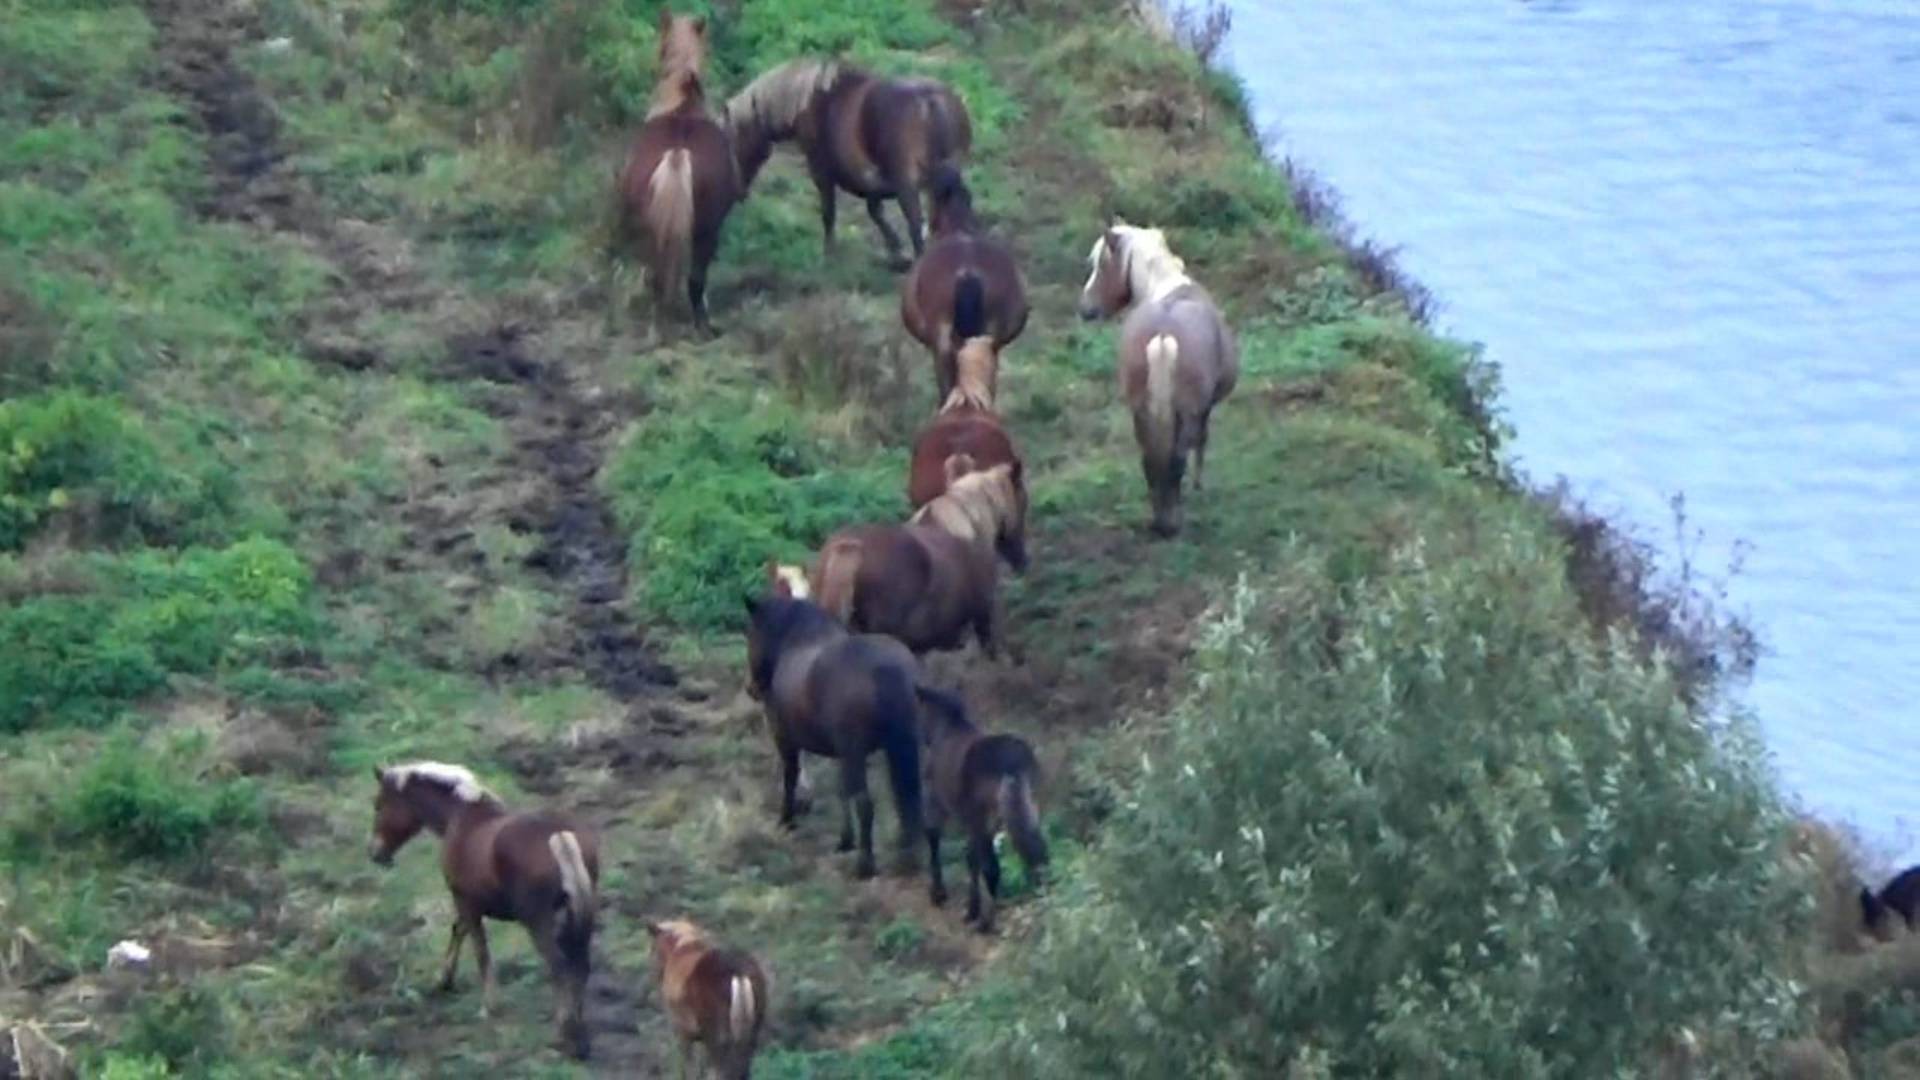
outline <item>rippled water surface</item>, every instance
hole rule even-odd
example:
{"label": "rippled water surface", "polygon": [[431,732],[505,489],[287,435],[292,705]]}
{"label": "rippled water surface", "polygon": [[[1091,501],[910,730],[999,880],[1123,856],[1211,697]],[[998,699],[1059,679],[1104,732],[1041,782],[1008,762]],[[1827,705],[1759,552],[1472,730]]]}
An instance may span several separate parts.
{"label": "rippled water surface", "polygon": [[1334,187],[1363,232],[1402,246],[1402,263],[1442,301],[1441,329],[1482,343],[1501,366],[1521,464],[1538,480],[1565,474],[1578,491],[1654,536],[1672,535],[1668,496],[1684,491],[1690,521],[1708,536],[1699,562],[1723,569],[1737,540],[1749,548],[1731,599],[1751,614],[1770,651],[1749,694],[1788,784],[1811,809],[1854,821],[1890,855],[1920,857],[1920,710],[1915,706],[1920,654],[1920,56],[1920,2],[1709,0],[1684,6],[1631,0],[1520,3],[1515,0],[1237,0],[1230,52],[1281,152],[1308,164]]}

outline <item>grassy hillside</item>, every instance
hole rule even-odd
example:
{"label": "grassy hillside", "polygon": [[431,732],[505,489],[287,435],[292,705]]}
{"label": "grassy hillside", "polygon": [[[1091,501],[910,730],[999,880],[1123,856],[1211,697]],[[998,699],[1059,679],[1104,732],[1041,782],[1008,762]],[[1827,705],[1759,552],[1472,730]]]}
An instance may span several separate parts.
{"label": "grassy hillside", "polygon": [[[1073,944],[1110,916],[1145,814],[1129,795],[1161,753],[1210,761],[1192,719],[1255,701],[1231,737],[1261,739],[1268,701],[1362,700],[1341,635],[1375,619],[1396,642],[1429,625],[1471,641],[1500,636],[1449,609],[1424,621],[1407,596],[1526,616],[1500,663],[1529,666],[1530,734],[1486,752],[1538,767],[1556,729],[1579,741],[1617,713],[1660,734],[1594,750],[1596,771],[1623,754],[1694,816],[1670,819],[1702,884],[1679,910],[1618,889],[1584,950],[1640,918],[1706,919],[1714,943],[1745,932],[1738,990],[1706,977],[1657,1002],[1721,1021],[1740,1054],[1800,1025],[1783,972],[1797,896],[1772,850],[1786,819],[1738,739],[1700,731],[1674,702],[1711,682],[1715,654],[1684,607],[1652,617],[1630,556],[1513,489],[1500,464],[1492,371],[1420,323],[1425,304],[1374,252],[1346,243],[1323,198],[1262,161],[1234,83],[1103,2],[1034,0],[1023,13],[856,0],[761,0],[714,9],[713,81],[724,89],[803,49],[946,78],[966,96],[978,136],[968,176],[983,216],[1017,247],[1034,290],[1033,325],[1006,358],[1000,389],[1033,478],[1034,570],[1010,586],[1010,629],[1024,664],[939,660],[987,722],[1034,739],[1050,773],[1044,801],[1063,879],[1042,904],[1018,878],[1002,936],[984,941],[926,903],[922,879],[851,880],[824,800],[795,836],[774,827],[775,761],[741,685],[738,599],[768,557],[797,558],[842,522],[902,516],[906,442],[932,406],[930,363],[898,327],[897,285],[862,214],[841,213],[839,260],[822,261],[812,185],[781,155],[729,223],[711,291],[717,341],[652,324],[625,261],[607,258],[610,174],[650,89],[656,0],[0,0],[0,702],[0,1015],[28,1020],[100,1076],[661,1075],[673,1053],[646,971],[642,917],[690,912],[769,960],[779,995],[763,1072],[771,1077],[977,1075],[974,1050],[1013,1070],[1151,1068],[1126,1048],[1046,1047],[1027,1027],[1054,1023],[1043,962],[1112,972]],[[429,993],[449,906],[425,842],[384,873],[366,861],[373,765],[416,756],[468,763],[509,801],[569,804],[607,828],[604,920],[590,1007],[597,1057],[577,1067],[550,1049],[546,980],[518,930],[495,933],[504,1007],[484,1022],[469,966],[454,996]],[[1246,376],[1216,420],[1208,488],[1178,543],[1151,543],[1129,426],[1113,397],[1110,328],[1078,324],[1072,305],[1097,228],[1112,213],[1160,226],[1241,327]],[[1503,706],[1470,690],[1485,648],[1425,706],[1385,710],[1442,743],[1454,706],[1488,739]],[[1325,1026],[1304,1057],[1351,1069],[1337,1022],[1306,1010],[1274,1021]],[[152,977],[102,971],[107,946],[126,936],[155,946]],[[1201,614],[1240,580],[1266,605],[1228,629]],[[1714,967],[1717,956],[1653,948],[1647,972]],[[1374,661],[1389,684],[1427,655],[1417,641]],[[1477,883],[1485,850],[1463,842],[1446,872]],[[1584,814],[1588,804],[1513,795],[1529,814]],[[1680,649],[1679,680],[1648,667],[1652,643]],[[1344,820],[1362,838],[1415,808]],[[1635,1006],[1604,1054],[1655,1021]],[[1312,816],[1311,791],[1263,814]],[[1517,846],[1526,874],[1553,853]],[[1730,786],[1702,796],[1696,765]],[[1455,763],[1495,746],[1462,738]]]}

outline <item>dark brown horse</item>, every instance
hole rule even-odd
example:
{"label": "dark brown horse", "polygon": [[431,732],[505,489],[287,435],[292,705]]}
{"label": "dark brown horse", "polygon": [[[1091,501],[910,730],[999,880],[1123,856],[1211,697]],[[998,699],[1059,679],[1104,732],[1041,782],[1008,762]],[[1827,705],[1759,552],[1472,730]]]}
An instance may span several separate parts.
{"label": "dark brown horse", "polygon": [[585,988],[590,972],[589,950],[597,906],[598,842],[596,832],[566,817],[537,812],[511,813],[464,768],[430,761],[374,769],[379,784],[370,854],[375,863],[389,866],[395,853],[424,827],[443,837],[441,864],[456,909],[439,987],[451,989],[463,939],[472,936],[483,990],[483,1011],[491,1012],[496,991],[484,919],[509,920],[523,924],[546,963],[561,999],[557,1019],[561,1040],[577,1057],[586,1058],[590,1044],[584,1017]]}
{"label": "dark brown horse", "polygon": [[702,929],[686,919],[647,924],[663,1001],[681,1048],[680,1075],[685,1078],[692,1069],[695,1042],[704,1045],[714,1072],[725,1080],[747,1080],[766,1017],[770,984],[759,963],[747,952],[724,948],[710,939]]}
{"label": "dark brown horse", "polygon": [[1116,221],[1096,241],[1089,255],[1090,273],[1078,305],[1083,319],[1105,318],[1126,311],[1118,343],[1118,374],[1123,395],[1130,408],[1152,505],[1152,531],[1161,537],[1176,535],[1182,524],[1181,486],[1189,453],[1193,460],[1193,488],[1201,490],[1211,410],[1234,390],[1239,372],[1238,346],[1217,305],[1203,288],[1186,274],[1183,261],[1172,253],[1161,230],[1135,227]]}
{"label": "dark brown horse", "polygon": [[795,795],[802,752],[832,757],[840,762],[843,823],[839,851],[855,849],[855,815],[858,819],[857,877],[867,878],[876,873],[872,841],[872,798],[868,791],[866,760],[876,749],[885,753],[901,827],[900,850],[910,860],[922,823],[919,720],[913,689],[919,678],[918,662],[902,644],[885,636],[853,633],[811,600],[776,596],[747,600],[749,692],[764,704],[782,769],[782,826],[796,825]]}
{"label": "dark brown horse", "polygon": [[907,266],[899,237],[884,216],[884,199],[898,200],[915,254],[924,248],[920,191],[938,165],[965,158],[971,147],[971,121],[963,102],[947,85],[925,78],[883,78],[835,61],[800,58],[766,72],[727,102],[724,115],[746,186],[750,184],[779,141],[798,140],[820,198],[825,250],[831,255],[839,188],[863,198],[897,268]]}
{"label": "dark brown horse", "polygon": [[903,282],[901,312],[906,329],[933,354],[939,400],[945,402],[956,381],[956,355],[963,342],[985,335],[996,353],[1018,338],[1026,324],[1030,312],[1024,282],[1010,250],[983,230],[972,210],[971,196],[957,169],[944,164],[934,170],[929,185],[932,207],[931,240]]}
{"label": "dark brown horse", "polygon": [[834,533],[822,547],[809,580],[819,604],[854,630],[893,636],[919,656],[929,651],[963,648],[970,630],[990,657],[999,656],[1001,614],[996,553],[1020,571],[1027,566],[1025,539],[1026,492],[1018,463],[978,471],[964,454],[947,460],[947,492],[923,506],[905,525],[859,525]]}
{"label": "dark brown horse", "polygon": [[1004,826],[1032,881],[1038,883],[1048,857],[1033,794],[1040,768],[1029,744],[1015,735],[987,735],[972,723],[960,697],[923,686],[916,689],[922,703],[922,729],[930,748],[927,835],[930,858],[930,895],[934,905],[943,905],[947,896],[941,872],[939,848],[944,822],[956,818],[967,834],[970,889],[967,919],[983,933],[992,931],[1000,887],[1000,864],[992,838]]}
{"label": "dark brown horse", "polygon": [[958,381],[940,411],[916,437],[910,461],[908,489],[909,502],[916,510],[947,492],[948,463],[961,456],[976,469],[1008,464],[1021,486],[1020,499],[1024,501],[1024,470],[1013,443],[993,406],[997,360],[990,337],[974,337],[962,345],[958,359]]}
{"label": "dark brown horse", "polygon": [[707,275],[728,213],[745,192],[726,131],[708,111],[702,73],[706,46],[706,20],[661,12],[660,78],[646,119],[635,137],[618,180],[621,237],[637,244],[650,273],[650,286],[657,308],[684,287],[696,325],[704,332],[712,332],[705,297]]}

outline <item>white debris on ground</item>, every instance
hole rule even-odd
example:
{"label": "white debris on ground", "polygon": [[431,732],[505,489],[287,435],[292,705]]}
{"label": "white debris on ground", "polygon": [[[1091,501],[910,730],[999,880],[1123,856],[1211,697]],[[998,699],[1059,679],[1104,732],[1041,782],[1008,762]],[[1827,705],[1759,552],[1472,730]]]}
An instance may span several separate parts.
{"label": "white debris on ground", "polygon": [[149,965],[152,955],[149,948],[135,941],[129,940],[122,940],[109,949],[107,965],[109,969],[143,969]]}

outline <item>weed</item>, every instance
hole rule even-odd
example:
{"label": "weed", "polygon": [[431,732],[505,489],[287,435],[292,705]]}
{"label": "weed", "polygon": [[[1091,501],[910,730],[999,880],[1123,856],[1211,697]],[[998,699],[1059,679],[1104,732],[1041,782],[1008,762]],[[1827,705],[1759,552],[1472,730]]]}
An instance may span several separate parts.
{"label": "weed", "polygon": [[97,841],[127,857],[171,858],[196,853],[222,832],[258,827],[265,820],[258,791],[250,781],[208,777],[204,764],[204,739],[181,738],[155,750],[124,734],[109,740],[68,792],[57,798],[53,815],[61,831],[86,840]]}

